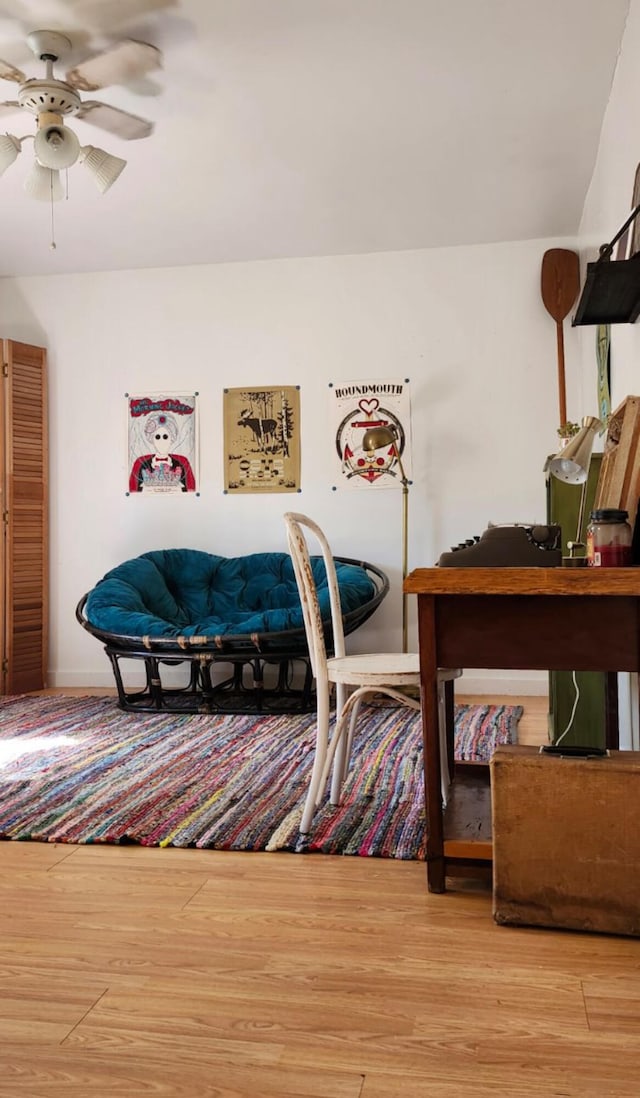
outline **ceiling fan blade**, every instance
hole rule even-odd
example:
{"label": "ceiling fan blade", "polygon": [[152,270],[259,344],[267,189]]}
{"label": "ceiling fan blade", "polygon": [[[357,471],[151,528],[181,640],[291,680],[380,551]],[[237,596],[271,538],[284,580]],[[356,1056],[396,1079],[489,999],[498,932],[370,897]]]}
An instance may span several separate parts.
{"label": "ceiling fan blade", "polygon": [[6,101],[1,103],[0,104],[0,115],[6,115],[19,112],[21,108],[17,101]]}
{"label": "ceiling fan blade", "polygon": [[75,0],[11,0],[10,4],[6,2],[0,3],[0,24],[4,24],[14,35],[18,29],[24,33],[42,27],[53,30],[68,31],[83,26],[74,19]]}
{"label": "ceiling fan blade", "polygon": [[9,62],[0,59],[0,79],[12,81],[21,84],[27,79],[24,73]]}
{"label": "ceiling fan blade", "polygon": [[146,97],[155,97],[161,95],[165,89],[155,81],[147,77],[142,78],[131,81],[126,85],[127,90],[136,95]]}
{"label": "ceiling fan blade", "polygon": [[156,69],[161,68],[162,54],[155,46],[145,43],[132,40],[126,40],[88,59],[66,73],[66,81],[79,91],[94,91],[114,84],[125,85]]}
{"label": "ceiling fan blade", "polygon": [[33,29],[37,26],[45,26],[52,29],[71,29],[70,24],[105,32],[119,29],[134,20],[145,17],[177,5],[178,0],[3,0],[0,4],[0,19],[12,20],[14,24],[22,24],[24,29]]}
{"label": "ceiling fan blade", "polygon": [[176,6],[178,0],[67,0],[73,10],[74,16],[80,20],[82,24],[107,33],[115,31],[133,21]]}
{"label": "ceiling fan blade", "polygon": [[83,103],[76,113],[75,118],[83,120],[125,140],[135,140],[149,136],[152,132],[154,127],[152,122],[98,101],[88,101]]}

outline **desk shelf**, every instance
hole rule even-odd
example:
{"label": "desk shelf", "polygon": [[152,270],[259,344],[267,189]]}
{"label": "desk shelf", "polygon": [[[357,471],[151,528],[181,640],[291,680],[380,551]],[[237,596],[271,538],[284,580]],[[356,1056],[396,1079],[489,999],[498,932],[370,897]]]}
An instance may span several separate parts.
{"label": "desk shelf", "polygon": [[455,779],[450,788],[448,803],[444,815],[444,850],[446,855],[452,858],[491,862],[492,856],[491,792],[490,785],[490,766],[485,763],[458,763],[455,767]]}

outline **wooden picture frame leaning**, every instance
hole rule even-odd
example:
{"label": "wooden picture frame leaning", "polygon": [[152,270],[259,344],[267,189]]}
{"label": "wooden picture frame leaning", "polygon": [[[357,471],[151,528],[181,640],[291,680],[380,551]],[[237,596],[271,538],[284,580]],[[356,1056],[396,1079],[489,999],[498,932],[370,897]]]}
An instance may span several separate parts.
{"label": "wooden picture frame leaning", "polygon": [[630,526],[634,529],[638,512],[638,503],[640,495],[640,396],[627,396],[611,414],[604,446],[602,463],[596,491],[595,509],[614,508],[627,510]]}

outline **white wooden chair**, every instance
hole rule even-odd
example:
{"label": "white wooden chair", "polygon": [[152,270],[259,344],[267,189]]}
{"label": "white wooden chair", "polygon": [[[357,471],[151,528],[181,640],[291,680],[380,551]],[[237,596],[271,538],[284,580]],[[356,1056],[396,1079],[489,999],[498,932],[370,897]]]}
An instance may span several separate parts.
{"label": "white wooden chair", "polygon": [[[343,782],[347,772],[350,752],[360,704],[368,695],[383,693],[414,710],[420,710],[420,700],[402,691],[403,687],[420,688],[419,657],[417,653],[379,653],[346,655],[339,591],[333,557],[325,535],[317,524],[305,515],[288,511],[284,516],[289,549],[301,599],[306,635],[317,694],[317,723],[315,756],[300,827],[301,834],[309,833],[315,811],[322,797],[333,764],[330,798],[332,804],[339,804]],[[304,527],[316,537],[324,560],[330,596],[334,656],[327,657],[323,626],[310,559],[309,547]],[[444,682],[461,674],[458,670],[439,671],[439,712],[442,791],[445,804],[449,783],[445,718]],[[332,684],[336,693],[336,718],[333,736],[329,737]]]}

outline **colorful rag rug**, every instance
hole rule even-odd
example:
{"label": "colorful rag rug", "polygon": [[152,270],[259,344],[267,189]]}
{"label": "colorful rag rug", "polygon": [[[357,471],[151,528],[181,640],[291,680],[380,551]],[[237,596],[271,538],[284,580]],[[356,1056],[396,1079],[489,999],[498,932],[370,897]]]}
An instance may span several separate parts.
{"label": "colorful rag rug", "polygon": [[[314,714],[277,716],[134,714],[121,711],[112,697],[30,696],[0,699],[0,838],[75,843],[114,843],[241,850],[279,850],[418,859],[424,857],[424,806],[420,715],[404,706],[374,705],[363,707],[350,771],[340,808],[325,804],[317,811],[312,839],[301,845],[298,828],[312,762],[315,726]],[[514,742],[520,706],[456,706],[456,751],[460,758],[487,760],[497,744]]]}

